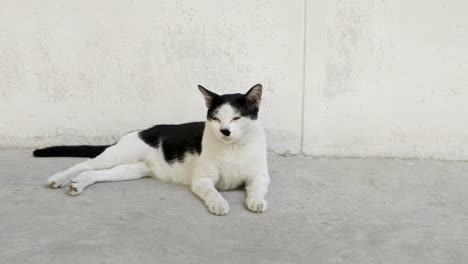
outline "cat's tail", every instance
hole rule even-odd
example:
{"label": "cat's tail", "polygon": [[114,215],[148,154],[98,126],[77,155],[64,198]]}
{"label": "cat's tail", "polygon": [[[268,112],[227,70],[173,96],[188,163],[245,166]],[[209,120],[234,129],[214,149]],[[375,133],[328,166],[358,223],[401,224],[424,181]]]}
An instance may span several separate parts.
{"label": "cat's tail", "polygon": [[99,145],[95,146],[87,145],[79,145],[77,146],[55,146],[38,149],[33,151],[33,156],[36,157],[84,157],[93,158],[104,152],[104,150],[111,145]]}

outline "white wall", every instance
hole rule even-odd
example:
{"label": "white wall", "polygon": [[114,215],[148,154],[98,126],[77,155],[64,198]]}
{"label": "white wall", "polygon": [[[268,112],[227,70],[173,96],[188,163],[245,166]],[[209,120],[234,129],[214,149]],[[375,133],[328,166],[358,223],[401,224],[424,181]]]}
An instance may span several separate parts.
{"label": "white wall", "polygon": [[323,0],[308,2],[307,36],[306,115],[304,126],[304,152],[309,155],[346,156],[418,157],[444,159],[468,159],[468,1],[428,1],[424,0],[402,1],[349,1]]}
{"label": "white wall", "polygon": [[303,50],[303,2],[269,1],[219,1],[215,0],[167,1],[140,0],[130,1],[100,0],[69,1],[53,0],[31,1],[26,0],[12,1],[0,0],[0,146],[32,146],[68,143],[95,143],[110,142],[127,131],[160,123],[171,123],[206,119],[204,100],[197,88],[197,83],[220,93],[246,91],[256,83],[263,83],[266,89],[261,116],[268,130],[272,150],[277,152],[300,153]]}
{"label": "white wall", "polygon": [[193,1],[120,1],[0,0],[0,147],[27,147],[66,143],[70,144],[111,142],[124,132],[158,123],[170,123],[204,119],[203,101],[196,88],[198,83],[219,92],[235,92],[248,89],[257,82],[264,83],[265,93],[261,115],[269,136],[270,151],[288,154],[304,153],[315,156],[372,156],[425,157],[468,160],[468,17],[468,1],[378,1],[364,0],[232,1],[197,0]]}

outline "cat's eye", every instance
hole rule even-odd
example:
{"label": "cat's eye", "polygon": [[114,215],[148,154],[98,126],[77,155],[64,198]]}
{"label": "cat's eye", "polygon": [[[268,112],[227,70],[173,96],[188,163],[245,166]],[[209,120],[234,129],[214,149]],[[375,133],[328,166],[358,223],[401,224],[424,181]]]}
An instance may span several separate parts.
{"label": "cat's eye", "polygon": [[220,122],[221,121],[217,118],[216,117],[212,117],[212,121],[213,120]]}
{"label": "cat's eye", "polygon": [[233,121],[238,120],[242,117],[238,116],[236,117],[235,117],[232,119]]}

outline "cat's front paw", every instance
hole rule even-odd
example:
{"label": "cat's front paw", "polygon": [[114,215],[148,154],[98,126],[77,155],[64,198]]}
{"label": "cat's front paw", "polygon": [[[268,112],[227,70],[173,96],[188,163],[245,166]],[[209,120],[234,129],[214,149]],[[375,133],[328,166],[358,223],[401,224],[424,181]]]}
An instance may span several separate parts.
{"label": "cat's front paw", "polygon": [[267,210],[268,205],[267,201],[263,200],[250,199],[246,199],[246,201],[245,202],[247,207],[250,211],[259,213],[264,212]]}
{"label": "cat's front paw", "polygon": [[205,203],[207,207],[210,212],[216,215],[224,215],[228,213],[230,209],[229,206],[229,205],[225,199],[221,197],[217,197],[217,198],[207,200]]}

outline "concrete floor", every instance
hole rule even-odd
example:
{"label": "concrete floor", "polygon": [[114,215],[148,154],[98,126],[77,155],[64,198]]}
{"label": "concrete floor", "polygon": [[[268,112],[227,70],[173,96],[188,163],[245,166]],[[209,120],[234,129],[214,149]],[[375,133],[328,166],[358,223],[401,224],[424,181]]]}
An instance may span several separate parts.
{"label": "concrete floor", "polygon": [[415,160],[345,159],[321,159],[270,157],[272,185],[268,198],[270,208],[265,214],[255,214],[246,210],[242,203],[244,195],[240,190],[223,193],[232,208],[227,217],[212,216],[186,186],[166,184],[153,179],[144,179],[136,181],[94,184],[78,197],[70,197],[64,189],[52,190],[44,185],[48,176],[81,160],[66,158],[33,158],[27,150],[2,150],[0,156],[0,263],[360,263],[426,263],[468,263],[468,163]]}

